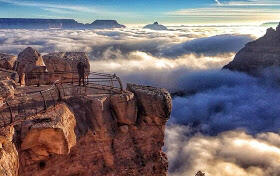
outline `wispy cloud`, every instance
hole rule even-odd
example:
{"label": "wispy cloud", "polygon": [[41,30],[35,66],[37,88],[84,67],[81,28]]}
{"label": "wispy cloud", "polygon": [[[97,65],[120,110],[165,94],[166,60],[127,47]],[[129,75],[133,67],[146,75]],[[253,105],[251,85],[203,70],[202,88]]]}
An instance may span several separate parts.
{"label": "wispy cloud", "polygon": [[276,1],[271,0],[267,1],[263,0],[259,0],[237,1],[227,1],[213,0],[216,2],[211,5],[207,7],[203,7],[190,9],[190,8],[183,9],[179,9],[175,11],[167,12],[166,15],[174,17],[180,17],[193,18],[197,19],[199,18],[208,19],[208,21],[217,21],[221,20],[228,21],[232,22],[232,20],[239,21],[252,21],[256,22],[256,21],[260,22],[272,20],[278,20],[280,17],[280,12],[278,7],[280,7],[280,3]]}
{"label": "wispy cloud", "polygon": [[232,7],[237,6],[241,7],[244,6],[248,6],[246,7],[251,6],[251,7],[253,6],[258,7],[262,6],[262,7],[264,6],[269,7],[267,6],[271,7],[280,6],[280,4],[278,0],[277,1],[275,0],[254,0],[234,1],[230,1],[222,2],[218,0],[215,0],[216,4],[224,6]]}
{"label": "wispy cloud", "polygon": [[218,4],[216,5],[221,5],[220,1],[219,0],[215,0],[215,2]]}
{"label": "wispy cloud", "polygon": [[67,11],[88,12],[86,13],[96,13],[99,11],[93,6],[86,6],[74,5],[70,5],[62,4],[64,5],[52,3],[46,3],[34,2],[26,1],[8,0],[0,0],[0,2],[8,3],[19,6],[23,6],[38,7],[42,9],[47,10],[54,11],[55,9],[57,13],[60,9],[60,12]]}

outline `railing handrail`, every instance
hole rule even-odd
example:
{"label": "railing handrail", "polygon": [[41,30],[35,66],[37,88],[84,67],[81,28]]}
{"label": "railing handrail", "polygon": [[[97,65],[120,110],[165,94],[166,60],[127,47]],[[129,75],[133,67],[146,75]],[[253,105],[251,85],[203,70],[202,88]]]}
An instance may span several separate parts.
{"label": "railing handrail", "polygon": [[[120,78],[115,74],[104,73],[96,72],[91,72],[87,71],[89,72],[85,72],[87,79],[86,77],[87,82],[104,82],[108,81],[113,82],[117,82],[119,83],[119,87],[123,92],[123,86]],[[38,76],[38,77],[42,75],[53,75],[62,74],[60,75],[67,74],[72,74],[72,82],[70,83],[74,83],[74,80],[76,80],[79,78],[73,77],[73,74],[77,74],[78,77],[79,73],[75,71],[68,71],[70,72],[62,71],[55,71],[53,72],[34,72],[28,73],[26,74],[26,78],[27,80],[31,79],[35,79],[33,78],[29,78],[29,76]],[[91,81],[93,80],[105,80],[103,81]],[[99,76],[97,77],[92,77],[94,76]],[[38,82],[40,81],[39,79]],[[113,84],[112,86],[114,87]]]}
{"label": "railing handrail", "polygon": [[[69,92],[65,91],[69,88],[75,90],[78,85],[73,83],[78,83],[77,78],[73,78],[71,82],[63,82],[62,80],[58,80],[54,81],[52,85],[46,89],[26,92],[17,98],[19,99],[6,100],[2,105],[0,109],[0,117],[2,117],[2,123],[0,127],[5,127],[17,123],[18,121],[22,121],[29,117],[33,116],[40,112],[45,110],[49,107],[53,105],[54,106],[61,100],[68,96],[69,96]],[[94,92],[97,94],[103,94],[122,93],[123,89],[122,83],[119,77],[115,74],[110,74],[110,77],[100,78],[88,78],[86,83],[87,83],[83,93],[83,86],[78,86],[80,87],[80,91],[77,91],[78,95],[83,95],[87,94],[86,89],[92,89],[105,90],[105,92]],[[43,106],[39,105],[40,106],[35,105],[33,109],[33,104],[31,109],[27,106],[31,104],[39,100],[36,98],[40,98],[39,102],[43,102]],[[99,84],[102,82],[109,82],[112,84],[110,85]],[[118,82],[120,87],[115,87],[113,82]],[[24,98],[28,98],[28,102],[25,102]],[[19,109],[21,109],[25,112],[20,112]],[[70,85],[70,87],[64,86],[66,85]],[[93,72],[94,75],[98,72]],[[9,122],[6,123],[7,119]],[[33,110],[36,110],[35,113]]]}

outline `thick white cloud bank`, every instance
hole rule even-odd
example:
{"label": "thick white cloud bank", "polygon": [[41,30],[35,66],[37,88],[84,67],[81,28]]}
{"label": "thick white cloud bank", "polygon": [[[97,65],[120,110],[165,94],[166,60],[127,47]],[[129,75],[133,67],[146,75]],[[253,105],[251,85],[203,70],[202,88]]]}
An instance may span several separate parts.
{"label": "thick white cloud bank", "polygon": [[183,27],[168,26],[168,31],[156,31],[133,28],[110,30],[0,30],[0,52],[17,54],[27,46],[31,46],[43,53],[65,51],[84,51],[88,53],[91,59],[91,71],[117,73],[124,82],[130,82],[167,88],[171,92],[177,92],[177,96],[173,97],[173,111],[166,130],[165,148],[169,159],[169,176],[194,176],[198,170],[205,172],[207,176],[280,176],[279,162],[280,158],[280,137],[278,133],[280,125],[280,106],[278,101],[280,97],[280,74],[279,69],[272,69],[265,72],[261,78],[256,78],[240,73],[220,70],[222,66],[232,60],[236,52],[248,42],[264,34],[265,29],[256,26],[214,27]]}
{"label": "thick white cloud bank", "polygon": [[169,161],[169,171],[171,176],[193,176],[199,170],[205,172],[207,176],[278,176],[280,173],[280,135],[276,133],[260,133],[255,136],[250,135],[242,131],[237,130],[220,133],[216,136],[208,136],[197,133],[194,136],[186,126],[169,126],[166,133],[167,137],[166,143],[168,148],[167,153]]}

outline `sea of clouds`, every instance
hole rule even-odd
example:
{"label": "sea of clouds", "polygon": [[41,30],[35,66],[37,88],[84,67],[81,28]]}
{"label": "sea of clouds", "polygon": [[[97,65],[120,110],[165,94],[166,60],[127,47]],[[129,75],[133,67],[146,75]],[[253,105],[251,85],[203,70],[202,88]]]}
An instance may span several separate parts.
{"label": "sea of clouds", "polygon": [[117,73],[123,81],[167,88],[172,93],[178,93],[173,98],[173,111],[166,129],[165,149],[169,159],[169,176],[194,176],[198,170],[205,172],[207,176],[275,176],[280,175],[280,138],[279,134],[280,120],[279,116],[280,112],[280,75],[279,69],[275,68],[264,70],[262,76],[258,78],[241,73],[221,70],[222,66],[231,61],[237,51],[247,43],[265,34],[265,28],[254,26],[214,26],[178,27],[174,26],[165,31],[155,31],[132,27],[124,29],[106,30],[0,30],[0,52],[12,54],[17,54],[27,46],[31,46],[43,53],[67,51],[86,51],[91,59],[91,71]]}

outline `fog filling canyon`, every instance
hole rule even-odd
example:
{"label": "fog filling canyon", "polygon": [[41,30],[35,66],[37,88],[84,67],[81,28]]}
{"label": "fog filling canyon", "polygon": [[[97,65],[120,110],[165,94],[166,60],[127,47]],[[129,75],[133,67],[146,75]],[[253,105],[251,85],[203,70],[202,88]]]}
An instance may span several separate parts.
{"label": "fog filling canyon", "polygon": [[199,27],[171,27],[166,31],[158,31],[146,30],[135,27],[125,29],[105,30],[0,30],[0,52],[11,54],[16,54],[28,46],[34,47],[43,53],[62,51],[84,51],[88,53],[91,59],[91,70],[103,72],[116,73],[126,82],[130,82],[167,88],[171,93],[181,92],[180,96],[174,96],[172,116],[166,130],[165,148],[169,161],[169,175],[176,176],[192,176],[199,170],[205,172],[207,176],[248,176],[280,175],[280,137],[278,133],[280,108],[279,102],[280,96],[280,72],[277,68],[265,70],[259,79],[242,73],[220,70],[223,66],[232,60],[236,52],[243,47],[246,43],[264,35],[266,29],[258,26],[213,27],[201,26]]}

